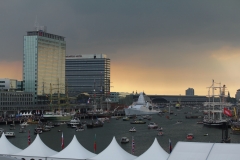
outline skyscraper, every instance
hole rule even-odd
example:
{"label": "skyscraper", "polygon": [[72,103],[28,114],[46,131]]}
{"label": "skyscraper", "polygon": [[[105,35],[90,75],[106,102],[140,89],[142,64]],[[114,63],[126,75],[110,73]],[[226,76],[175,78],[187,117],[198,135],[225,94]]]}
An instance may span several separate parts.
{"label": "skyscraper", "polygon": [[88,55],[70,55],[66,56],[66,80],[68,91],[69,96],[75,97],[80,94],[82,93],[86,93],[90,94],[90,97],[94,98],[107,96],[110,92],[110,60],[106,55],[102,54],[92,54]]}
{"label": "skyscraper", "polygon": [[65,63],[66,47],[66,43],[64,37],[48,33],[47,34],[46,27],[36,27],[36,31],[28,31],[26,36],[24,36],[24,44],[23,67],[23,76],[24,88],[26,92],[32,92],[34,95],[34,101],[36,105],[39,101],[40,97],[45,97],[49,95],[47,94],[52,94],[56,93],[65,94]]}

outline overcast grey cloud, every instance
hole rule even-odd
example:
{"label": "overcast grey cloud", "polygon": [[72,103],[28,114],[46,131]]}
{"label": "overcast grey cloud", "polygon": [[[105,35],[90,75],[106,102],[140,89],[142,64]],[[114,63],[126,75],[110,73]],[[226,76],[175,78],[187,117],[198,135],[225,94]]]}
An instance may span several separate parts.
{"label": "overcast grey cloud", "polygon": [[[154,0],[147,1],[143,0],[92,0],[70,0],[66,1],[60,0],[43,0],[39,1],[25,0],[18,1],[10,0],[2,0],[0,3],[0,31],[1,35],[0,42],[0,54],[2,62],[21,61],[23,52],[23,36],[26,35],[26,31],[33,30],[36,16],[39,24],[47,26],[48,32],[66,37],[67,45],[67,54],[93,54],[98,53],[105,54],[111,58],[112,62],[122,61],[123,64],[132,62],[139,63],[144,67],[148,67],[157,69],[165,67],[175,69],[183,68],[188,69],[190,65],[195,70],[204,72],[210,68],[213,71],[208,74],[214,74],[221,71],[225,66],[219,65],[217,61],[212,61],[214,51],[219,51],[217,54],[232,54],[230,53],[223,53],[218,50],[228,46],[231,50],[239,50],[240,34],[239,30],[240,26],[240,1],[236,0],[225,1],[223,0],[215,0],[211,1],[207,0],[196,1],[188,0],[181,1],[177,0],[168,0],[166,1]],[[234,54],[239,53],[235,51]]]}

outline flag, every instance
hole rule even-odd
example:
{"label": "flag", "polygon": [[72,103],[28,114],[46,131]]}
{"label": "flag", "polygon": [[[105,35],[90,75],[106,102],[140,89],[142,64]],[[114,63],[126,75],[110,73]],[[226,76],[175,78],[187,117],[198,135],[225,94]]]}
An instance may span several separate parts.
{"label": "flag", "polygon": [[228,116],[231,117],[232,117],[232,114],[230,110],[224,107],[223,113]]}
{"label": "flag", "polygon": [[136,153],[135,152],[135,148],[134,137],[132,137],[132,154]]}
{"label": "flag", "polygon": [[28,136],[28,145],[32,144],[31,143],[30,131],[29,129]]}
{"label": "flag", "polygon": [[169,153],[173,152],[172,151],[172,149],[171,140],[169,138]]}
{"label": "flag", "polygon": [[94,153],[96,153],[97,146],[96,145],[96,133],[95,135],[94,148]]}
{"label": "flag", "polygon": [[64,144],[63,131],[62,133],[61,144],[61,148],[64,149]]}

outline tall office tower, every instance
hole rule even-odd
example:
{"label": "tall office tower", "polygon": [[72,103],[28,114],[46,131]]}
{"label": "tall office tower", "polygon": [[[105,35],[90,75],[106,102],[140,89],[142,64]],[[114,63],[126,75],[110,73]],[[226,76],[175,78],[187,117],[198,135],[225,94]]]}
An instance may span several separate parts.
{"label": "tall office tower", "polygon": [[186,91],[186,96],[193,96],[194,94],[194,89],[192,88],[188,88]]}
{"label": "tall office tower", "polygon": [[89,96],[93,98],[106,97],[110,92],[110,60],[106,55],[102,54],[96,54],[92,55],[72,55],[66,56],[66,84],[68,91],[68,95],[71,97],[75,97],[82,93],[87,93],[91,95]]}
{"label": "tall office tower", "polygon": [[45,101],[44,97],[48,97],[51,94],[65,94],[65,65],[66,47],[66,43],[64,37],[48,33],[47,34],[46,27],[36,27],[36,31],[28,31],[26,36],[24,36],[24,44],[23,67],[23,84],[25,92],[32,92],[33,94],[35,104],[40,103],[40,101]]}

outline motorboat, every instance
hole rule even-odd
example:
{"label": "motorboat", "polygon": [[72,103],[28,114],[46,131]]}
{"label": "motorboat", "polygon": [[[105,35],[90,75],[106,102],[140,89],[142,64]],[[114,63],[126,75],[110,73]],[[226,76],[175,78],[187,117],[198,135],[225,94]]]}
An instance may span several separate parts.
{"label": "motorboat", "polygon": [[133,127],[128,131],[131,132],[136,132],[136,128],[134,127]]}
{"label": "motorboat", "polygon": [[159,127],[155,130],[160,131],[164,130],[163,129],[162,127]]}
{"label": "motorboat", "polygon": [[125,113],[126,116],[131,115],[141,115],[158,114],[159,112],[159,110],[154,110],[152,106],[151,102],[146,101],[144,97],[143,92],[141,92],[137,101],[138,102],[135,102],[127,108],[124,109]]}
{"label": "motorboat", "polygon": [[122,137],[121,139],[121,143],[128,143],[129,141],[130,140],[126,137]]}
{"label": "motorboat", "polygon": [[158,128],[158,125],[154,122],[150,122],[148,125],[149,130],[150,129],[154,129]]}
{"label": "motorboat", "polygon": [[208,133],[207,133],[205,134],[204,135],[204,136],[208,136]]}
{"label": "motorboat", "polygon": [[81,123],[80,119],[76,118],[71,119],[68,123],[67,122],[68,127],[76,126],[80,124]]}
{"label": "motorboat", "polygon": [[6,132],[4,133],[6,137],[15,137],[15,133],[13,132]]}
{"label": "motorboat", "polygon": [[82,127],[77,127],[75,131],[84,131],[84,128]]}
{"label": "motorboat", "polygon": [[131,124],[145,124],[147,122],[143,121],[132,121]]}
{"label": "motorboat", "polygon": [[22,127],[27,127],[29,125],[28,122],[24,122],[19,125]]}
{"label": "motorboat", "polygon": [[162,136],[163,134],[163,132],[161,131],[160,132],[159,131],[157,135],[159,136]]}
{"label": "motorboat", "polygon": [[194,137],[192,133],[189,133],[186,138],[189,140],[192,140]]}

